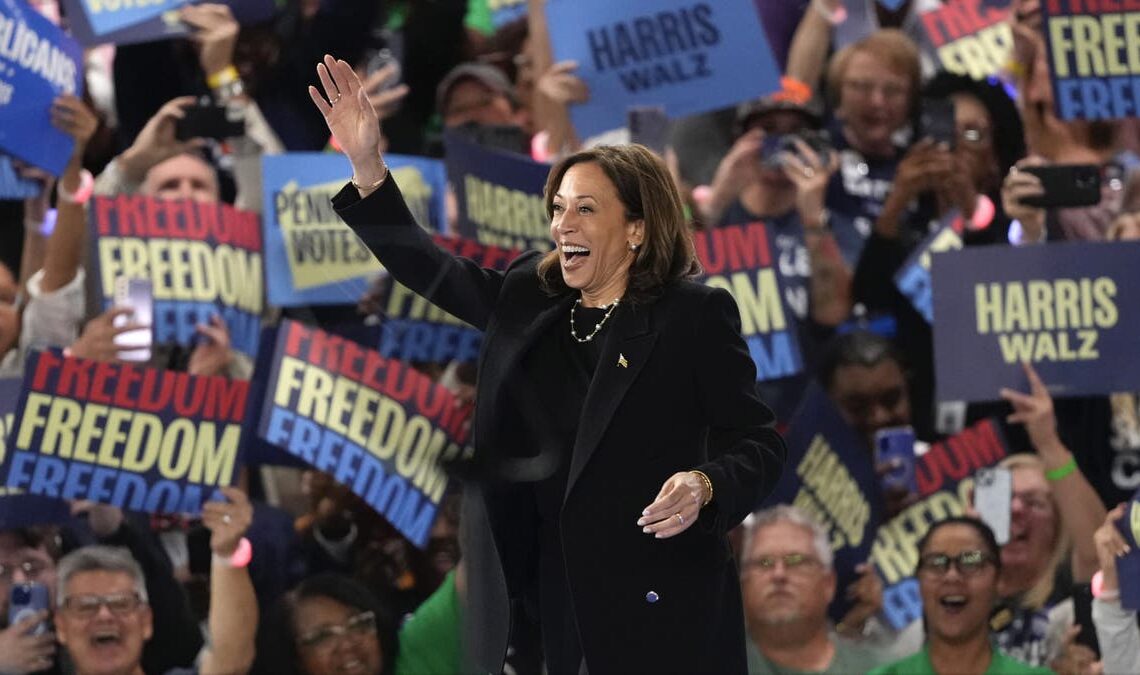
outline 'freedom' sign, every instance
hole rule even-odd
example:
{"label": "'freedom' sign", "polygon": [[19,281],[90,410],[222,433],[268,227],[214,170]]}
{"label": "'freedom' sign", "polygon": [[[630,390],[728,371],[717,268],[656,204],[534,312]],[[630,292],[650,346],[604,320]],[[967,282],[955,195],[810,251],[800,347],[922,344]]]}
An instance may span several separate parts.
{"label": "'freedom' sign", "polygon": [[591,90],[589,102],[571,107],[571,114],[576,130],[583,138],[627,125],[627,109],[641,105],[663,105],[669,117],[680,117],[725,107],[779,90],[779,72],[753,0],[659,0],[649,3],[602,0],[573,0],[546,4],[555,60],[577,60],[579,74]]}
{"label": "'freedom' sign", "polygon": [[189,345],[194,341],[197,324],[209,324],[211,315],[218,314],[227,324],[233,347],[251,356],[256,355],[263,307],[262,238],[257,214],[238,210],[228,205],[181,200],[161,200],[138,195],[93,198],[89,221],[96,252],[96,274],[105,309],[113,305],[116,278],[122,277],[151,279],[154,300],[153,333],[155,342]]}
{"label": "'freedom' sign", "polygon": [[0,150],[40,167],[57,176],[62,173],[74,149],[74,140],[51,124],[49,113],[53,99],[62,94],[82,95],[83,86],[82,53],[79,44],[21,0],[0,0]]}
{"label": "'freedom' sign", "polygon": [[1006,64],[1013,41],[1012,30],[1007,20],[1009,0],[957,0],[942,5],[920,15],[920,21],[937,55],[938,60],[946,71],[981,80],[1000,71]]}
{"label": "'freedom' sign", "polygon": [[217,487],[233,485],[240,462],[240,441],[249,383],[217,376],[193,376],[182,372],[64,357],[53,351],[33,353],[27,362],[23,389],[0,470],[0,482],[6,489],[65,500],[88,499],[135,511],[198,514],[204,501],[218,495]]}
{"label": "'freedom' sign", "polygon": [[1099,2],[1084,0],[1045,0],[1041,3],[1056,112],[1061,119],[1099,120],[1131,117],[1140,114],[1140,55],[1136,46],[1140,41],[1140,3],[1135,0],[1118,0]]}
{"label": "'freedom' sign", "polygon": [[798,374],[804,367],[793,317],[787,310],[766,227],[760,221],[744,225],[734,225],[693,233],[696,253],[705,274],[700,280],[704,284],[726,290],[733,295],[740,311],[743,335],[756,366],[758,380],[776,379]]}
{"label": "'freedom' sign", "polygon": [[457,407],[453,394],[408,366],[338,336],[288,320],[279,326],[273,362],[257,433],[261,439],[284,450],[351,489],[414,544],[424,548],[449,480],[439,462],[472,453],[467,444],[470,407]]}
{"label": "'freedom' sign", "polygon": [[1030,362],[1055,396],[1091,395],[1133,390],[1140,379],[1140,360],[1134,359],[1136,337],[1140,328],[1140,242],[1109,243],[1052,243],[1040,246],[970,248],[933,255],[935,361],[939,400],[985,401],[998,399],[1001,387],[1026,387],[1021,362]]}

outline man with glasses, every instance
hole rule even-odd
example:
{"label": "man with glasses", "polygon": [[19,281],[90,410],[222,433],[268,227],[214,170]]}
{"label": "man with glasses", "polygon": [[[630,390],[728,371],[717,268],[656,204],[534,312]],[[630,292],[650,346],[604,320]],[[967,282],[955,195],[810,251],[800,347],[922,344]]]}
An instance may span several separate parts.
{"label": "man with glasses", "polygon": [[[12,585],[36,582],[43,583],[49,590],[54,587],[56,578],[54,559],[58,554],[58,544],[54,528],[23,528],[0,531],[0,622],[6,621],[9,614],[8,606]],[[55,641],[50,633],[35,634],[31,629],[49,616],[45,610],[0,631],[0,673],[22,673],[42,670],[54,661]]]}
{"label": "man with glasses", "polygon": [[779,505],[754,514],[745,521],[741,568],[741,582],[748,634],[749,674],[818,673],[863,673],[879,662],[872,654],[831,634],[826,611],[837,590],[828,533],[796,507]]}
{"label": "man with glasses", "polygon": [[[58,563],[54,622],[57,640],[67,652],[77,675],[143,675],[142,657],[144,644],[153,636],[154,624],[145,575],[141,566],[126,549],[97,545],[83,547],[64,556]],[[258,615],[257,600],[246,567],[253,553],[244,535],[252,519],[252,508],[244,493],[234,488],[222,488],[229,502],[208,502],[203,508],[202,521],[211,532],[210,545],[214,555],[210,578],[209,645],[200,652],[196,670],[173,669],[167,673],[232,674],[246,672],[252,663]]]}

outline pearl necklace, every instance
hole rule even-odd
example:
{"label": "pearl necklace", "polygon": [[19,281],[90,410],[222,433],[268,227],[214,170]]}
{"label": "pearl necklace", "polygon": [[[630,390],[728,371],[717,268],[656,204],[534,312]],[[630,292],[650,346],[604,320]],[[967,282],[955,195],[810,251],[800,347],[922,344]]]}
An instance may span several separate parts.
{"label": "pearl necklace", "polygon": [[579,297],[571,308],[570,319],[570,333],[573,339],[580,343],[590,342],[599,332],[619,304],[620,299],[616,299],[609,305],[605,314],[602,318],[595,326],[591,333],[583,338],[579,337],[576,332],[574,322],[575,310],[583,302]]}

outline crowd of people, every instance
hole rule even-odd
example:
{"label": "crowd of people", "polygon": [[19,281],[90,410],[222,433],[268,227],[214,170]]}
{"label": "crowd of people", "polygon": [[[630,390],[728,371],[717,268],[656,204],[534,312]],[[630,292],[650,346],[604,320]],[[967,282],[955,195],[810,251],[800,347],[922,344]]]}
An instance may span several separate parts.
{"label": "crowd of people", "polygon": [[[71,502],[66,520],[0,530],[0,674],[436,673],[501,672],[998,673],[1140,673],[1137,613],[1121,606],[1117,561],[1131,550],[1118,525],[1140,483],[1140,397],[1134,392],[1056,399],[1029,363],[1023,380],[951,414],[937,398],[931,322],[895,284],[896,274],[925,239],[957,214],[964,246],[1010,247],[1140,239],[1140,128],[1133,120],[1070,122],[1056,117],[1039,0],[1008,2],[1009,61],[985,80],[942,71],[927,48],[918,16],[940,0],[755,0],[783,75],[780,90],[724,109],[673,121],[661,157],[628,142],[629,129],[580,138],[569,111],[591,95],[574,62],[554,62],[543,0],[527,0],[525,16],[495,27],[491,0],[286,0],[269,21],[240,26],[228,4],[187,5],[177,11],[193,37],[87,50],[85,95],[60,95],[45,115],[75,142],[70,162],[57,178],[24,164],[18,170],[43,185],[38,196],[0,204],[0,366],[0,375],[19,378],[32,351],[55,347],[76,358],[118,362],[126,349],[116,336],[140,328],[127,307],[102,308],[90,274],[89,197],[131,194],[263,210],[261,158],[287,152],[344,152],[355,174],[332,204],[396,279],[477,328],[496,327],[482,363],[412,363],[475,408],[476,466],[450,485],[424,548],[417,547],[346,485],[311,467],[248,466],[200,515],[135,513],[93,502]],[[825,392],[873,465],[876,433],[911,426],[922,449],[986,418],[996,418],[1007,444],[1011,494],[1008,540],[1000,543],[968,494],[956,513],[922,531],[912,559],[922,616],[901,629],[883,619],[884,582],[870,560],[843,586],[827,525],[797,506],[763,501],[790,462],[778,433],[814,385]],[[452,263],[417,228],[382,158],[385,153],[442,157],[444,129],[553,165],[544,200],[556,251],[523,255],[503,274]],[[689,234],[763,221],[805,367],[794,376],[757,382],[727,293],[682,285],[698,268]],[[219,315],[199,325],[190,345],[154,344],[148,365],[195,374],[266,381]],[[1041,208],[1026,204],[1044,190],[1030,166],[1093,164],[1104,168],[1101,202],[1086,208]],[[372,290],[353,305],[266,309],[263,326],[288,318],[326,327],[386,321]],[[529,488],[492,474],[509,447],[561,447],[563,463]],[[178,124],[202,96],[225,106],[244,131],[223,141],[179,137]],[[593,395],[613,332],[623,337],[617,365],[637,377],[629,405]],[[7,611],[15,588],[46,587],[49,608],[15,618]],[[953,138],[932,138],[923,122],[923,101],[947,103]],[[883,491],[884,523],[906,511],[919,496],[899,489]],[[35,9],[60,21],[58,0],[28,0]],[[837,597],[850,601],[840,621],[828,611]],[[506,429],[538,407],[544,419]],[[523,387],[526,406],[498,392]],[[455,235],[454,198],[446,217]]]}

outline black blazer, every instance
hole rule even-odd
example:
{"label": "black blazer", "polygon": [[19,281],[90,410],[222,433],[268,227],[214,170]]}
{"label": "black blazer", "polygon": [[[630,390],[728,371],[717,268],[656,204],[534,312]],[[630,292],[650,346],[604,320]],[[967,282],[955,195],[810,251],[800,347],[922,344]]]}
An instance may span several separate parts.
{"label": "black blazer", "polygon": [[[691,282],[676,283],[651,304],[620,304],[604,332],[599,364],[587,394],[571,459],[560,523],[566,568],[584,656],[590,674],[643,672],[746,673],[744,625],[738,575],[725,534],[757,506],[778,480],[786,452],[771,413],[756,395],[754,363],[740,334],[738,311],[729,293]],[[490,462],[534,456],[538,441],[521,419],[516,385],[525,378],[521,358],[553,322],[567,322],[575,293],[553,298],[540,289],[536,272],[538,253],[523,254],[504,272],[488,270],[438,249],[408,211],[393,179],[362,201],[350,185],[333,198],[334,207],[396,279],[445,310],[486,332],[480,357],[473,436],[476,455]],[[466,647],[479,669],[500,673],[508,637],[509,599],[525,594],[535,573],[535,524],[516,483],[469,482],[465,487],[461,542],[469,576]],[[714,486],[714,501],[702,511],[698,523],[679,535],[662,541],[643,533],[635,523],[670,474],[690,469],[705,471]]]}

